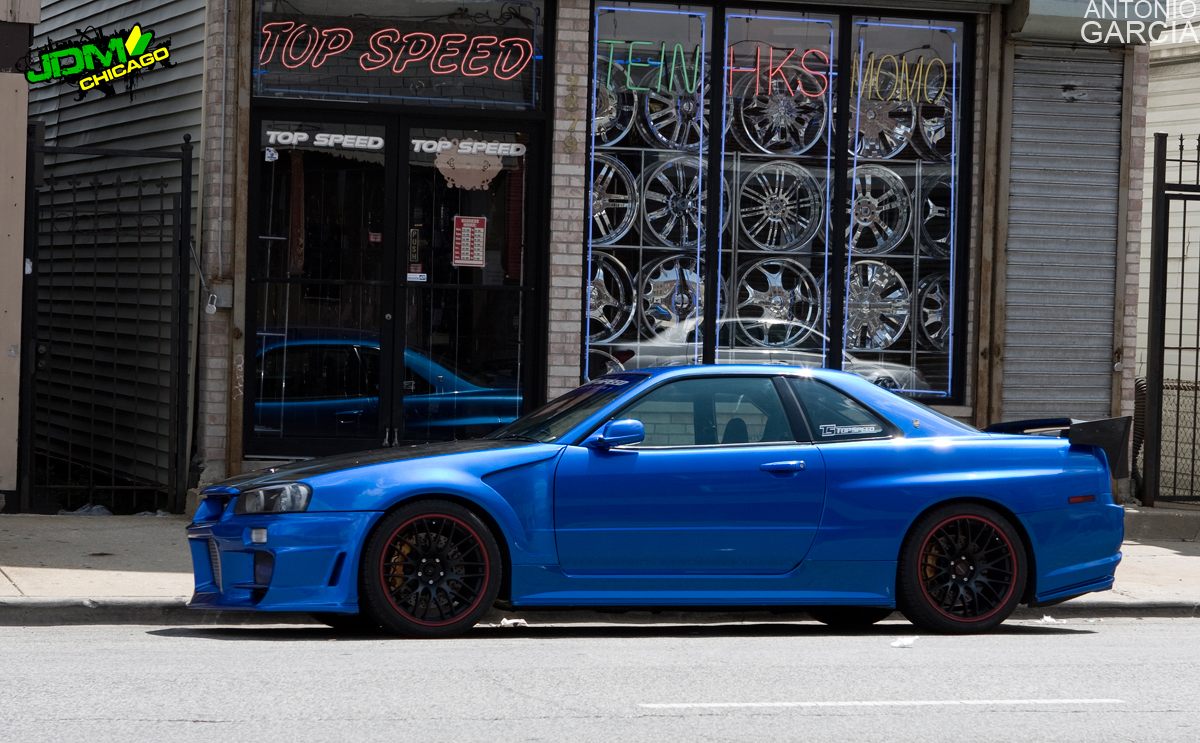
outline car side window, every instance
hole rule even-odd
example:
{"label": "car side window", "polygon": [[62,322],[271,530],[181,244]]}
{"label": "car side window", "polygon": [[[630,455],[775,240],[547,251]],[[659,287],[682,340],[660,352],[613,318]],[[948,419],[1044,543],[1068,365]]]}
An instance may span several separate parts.
{"label": "car side window", "polygon": [[849,441],[888,437],[888,428],[881,419],[862,405],[830,386],[812,378],[793,378],[788,380],[799,400],[813,432],[816,443]]}
{"label": "car side window", "polygon": [[260,402],[276,402],[352,398],[360,396],[361,374],[359,357],[352,346],[339,345],[300,344],[273,348],[265,353],[262,360],[262,382],[259,398]]}
{"label": "car side window", "polygon": [[718,377],[714,378],[686,379],[668,383],[652,391],[618,414],[617,418],[639,420],[645,426],[646,436],[641,446],[654,447],[765,443],[795,441],[784,407],[770,378],[758,377]]}

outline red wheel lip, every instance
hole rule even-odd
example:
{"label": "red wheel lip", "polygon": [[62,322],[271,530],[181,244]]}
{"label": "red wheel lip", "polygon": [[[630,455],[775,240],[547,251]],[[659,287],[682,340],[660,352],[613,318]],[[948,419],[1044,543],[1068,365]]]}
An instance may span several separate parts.
{"label": "red wheel lip", "polygon": [[478,543],[483,556],[485,573],[485,585],[490,576],[490,559],[483,541],[477,531],[463,520],[456,517],[440,513],[418,515],[409,519],[396,528],[385,542],[385,547],[380,556],[380,583],[389,602],[406,620],[427,627],[441,627],[448,626],[460,621],[462,617],[474,611],[483,599],[484,592],[481,588],[474,602],[458,617],[444,621],[432,622],[418,619],[410,615],[397,605],[388,588],[384,574],[384,565],[387,555],[387,547],[403,529],[418,520],[434,518],[441,518],[449,520],[464,528]]}
{"label": "red wheel lip", "polygon": [[[1011,541],[1000,526],[986,517],[970,514],[964,514],[945,519],[930,530],[923,542],[918,559],[918,581],[921,586],[922,595],[931,606],[942,615],[957,622],[971,624],[981,622],[990,618],[1000,611],[1012,596],[1015,585],[1017,555]],[[965,519],[973,519],[983,522],[995,530],[1005,542],[1013,559],[1014,567],[1014,579],[1009,585],[1006,593],[994,609],[982,616],[971,619],[959,617],[942,610],[930,597],[924,581],[920,575],[920,556],[925,555],[925,550],[933,534],[948,523]]]}

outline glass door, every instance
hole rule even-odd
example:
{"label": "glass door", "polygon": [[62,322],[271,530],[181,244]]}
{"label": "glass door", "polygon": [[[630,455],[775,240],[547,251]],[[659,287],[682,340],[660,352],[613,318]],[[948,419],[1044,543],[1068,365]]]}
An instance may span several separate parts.
{"label": "glass door", "polygon": [[530,324],[528,251],[530,215],[531,135],[522,132],[412,127],[409,132],[406,184],[401,190],[401,217],[404,227],[404,254],[396,261],[403,286],[398,348],[403,348],[403,359],[395,359],[392,441],[424,441],[468,438],[482,435],[519,417],[528,384],[525,338]]}
{"label": "glass door", "polygon": [[250,280],[255,307],[248,311],[252,336],[246,344],[245,383],[248,453],[295,455],[332,453],[378,446],[384,424],[380,410],[387,410],[389,391],[381,382],[388,374],[390,348],[380,330],[390,317],[384,308],[392,301],[392,269],[384,246],[389,219],[386,207],[385,126],[368,124],[320,123],[267,119],[260,123],[259,174],[251,236]]}

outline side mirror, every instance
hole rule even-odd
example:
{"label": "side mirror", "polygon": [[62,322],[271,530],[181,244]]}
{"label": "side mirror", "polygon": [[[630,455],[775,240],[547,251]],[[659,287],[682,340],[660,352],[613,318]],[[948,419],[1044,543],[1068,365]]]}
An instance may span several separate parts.
{"label": "side mirror", "polygon": [[640,443],[645,439],[645,430],[642,422],[632,419],[625,419],[608,422],[602,429],[585,440],[582,445],[591,449],[605,450],[618,446]]}

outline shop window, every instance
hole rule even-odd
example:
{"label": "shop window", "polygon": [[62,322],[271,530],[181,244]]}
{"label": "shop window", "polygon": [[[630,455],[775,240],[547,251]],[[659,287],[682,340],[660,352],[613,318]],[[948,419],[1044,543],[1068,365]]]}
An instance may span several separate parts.
{"label": "shop window", "polygon": [[523,110],[540,108],[541,62],[543,55],[544,3],[540,0],[477,1],[473,2],[426,0],[418,4],[398,3],[390,6],[367,0],[347,0],[333,6],[324,0],[258,0],[255,5],[253,84],[256,96]]}
{"label": "shop window", "polygon": [[[708,361],[840,368],[902,393],[927,399],[961,400],[963,381],[952,373],[963,361],[966,335],[954,324],[965,298],[961,251],[963,150],[959,122],[963,112],[964,23],[751,9],[614,4],[597,9],[593,67],[594,109],[591,143],[585,377],[627,369]],[[848,82],[847,131],[839,132],[836,100],[839,81]],[[722,25],[723,48],[710,49],[713,23]],[[842,188],[847,199],[835,205],[833,195]]]}

